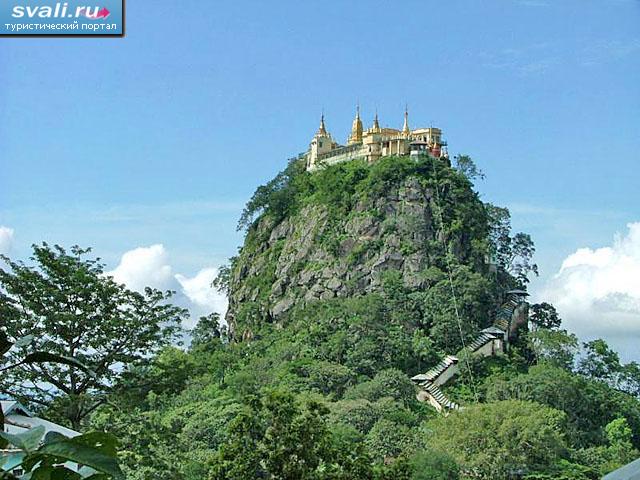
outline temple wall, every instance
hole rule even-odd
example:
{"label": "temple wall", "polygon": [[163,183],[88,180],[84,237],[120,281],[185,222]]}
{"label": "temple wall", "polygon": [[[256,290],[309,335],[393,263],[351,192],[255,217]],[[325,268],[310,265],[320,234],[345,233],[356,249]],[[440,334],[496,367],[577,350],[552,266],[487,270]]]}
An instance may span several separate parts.
{"label": "temple wall", "polygon": [[349,151],[325,158],[319,159],[311,166],[310,170],[314,170],[323,166],[331,165],[355,159],[365,157],[366,155],[363,149],[355,149],[350,151]]}
{"label": "temple wall", "polygon": [[435,385],[440,386],[445,384],[454,376],[458,374],[459,370],[458,364],[452,364],[433,382]]}
{"label": "temple wall", "polygon": [[484,345],[474,352],[474,355],[480,355],[484,357],[494,356],[497,353],[503,351],[502,344],[502,340],[498,339],[494,339],[496,340],[491,341]]}

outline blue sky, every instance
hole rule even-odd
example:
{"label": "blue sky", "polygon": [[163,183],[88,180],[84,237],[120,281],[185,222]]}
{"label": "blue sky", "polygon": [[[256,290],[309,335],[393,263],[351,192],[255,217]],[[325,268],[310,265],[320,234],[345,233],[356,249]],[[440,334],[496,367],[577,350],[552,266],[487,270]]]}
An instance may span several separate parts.
{"label": "blue sky", "polygon": [[[633,272],[640,260],[631,223],[640,222],[640,1],[547,0],[426,1],[221,2],[142,0],[128,2],[126,39],[1,39],[0,46],[0,226],[5,226],[5,247],[14,257],[27,257],[30,243],[43,241],[90,246],[115,270],[126,251],[162,244],[162,250],[145,251],[152,262],[122,276],[143,276],[162,266],[161,284],[179,275],[204,297],[195,280],[203,269],[216,267],[235,252],[242,238],[234,229],[238,215],[254,189],[284,167],[287,158],[306,149],[323,109],[330,132],[344,142],[359,100],[366,125],[377,108],[382,124],[400,128],[405,103],[409,104],[411,127],[434,125],[443,129],[452,154],[469,153],[488,177],[477,185],[484,200],[511,207],[514,226],[535,236],[542,275],[531,287],[538,296],[571,289],[577,302],[605,302],[619,294],[631,302],[631,320],[624,336],[640,339],[640,292],[623,286],[612,292],[597,286],[608,282],[598,261],[598,249],[608,248],[614,253],[606,266]],[[606,335],[608,330],[585,328],[599,320],[572,319],[569,325],[586,335]],[[564,262],[581,248],[589,248],[588,255],[556,276]],[[590,297],[572,283],[578,273],[592,291]],[[575,306],[562,306],[568,316],[577,315]],[[207,296],[199,305],[205,309],[213,300]],[[609,312],[615,320],[620,304]]]}

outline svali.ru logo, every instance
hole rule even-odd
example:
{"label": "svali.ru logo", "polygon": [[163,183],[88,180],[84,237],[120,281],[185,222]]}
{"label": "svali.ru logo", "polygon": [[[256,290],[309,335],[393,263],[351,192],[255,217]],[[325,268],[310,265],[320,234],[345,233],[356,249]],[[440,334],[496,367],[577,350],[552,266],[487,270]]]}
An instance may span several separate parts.
{"label": "svali.ru logo", "polygon": [[67,1],[63,3],[56,3],[55,7],[49,6],[14,6],[12,12],[12,17],[17,18],[78,18],[85,17],[91,19],[106,19],[110,14],[109,10],[105,7],[95,6],[78,6],[74,9],[69,9]]}

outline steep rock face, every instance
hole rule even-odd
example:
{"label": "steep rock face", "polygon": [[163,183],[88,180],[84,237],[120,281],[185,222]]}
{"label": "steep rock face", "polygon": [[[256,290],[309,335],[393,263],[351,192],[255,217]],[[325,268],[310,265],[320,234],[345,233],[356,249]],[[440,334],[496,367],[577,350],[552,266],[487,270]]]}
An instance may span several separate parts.
{"label": "steep rock face", "polygon": [[[433,190],[417,177],[407,177],[396,186],[376,198],[358,199],[345,215],[336,218],[325,204],[311,204],[276,224],[266,218],[259,220],[238,257],[230,279],[230,303],[226,320],[235,329],[238,318],[257,317],[274,321],[295,305],[322,299],[360,295],[381,291],[384,271],[393,270],[399,271],[406,286],[419,289],[426,285],[425,272],[442,253],[436,206]],[[464,235],[446,239],[451,248],[457,253],[470,249]]]}

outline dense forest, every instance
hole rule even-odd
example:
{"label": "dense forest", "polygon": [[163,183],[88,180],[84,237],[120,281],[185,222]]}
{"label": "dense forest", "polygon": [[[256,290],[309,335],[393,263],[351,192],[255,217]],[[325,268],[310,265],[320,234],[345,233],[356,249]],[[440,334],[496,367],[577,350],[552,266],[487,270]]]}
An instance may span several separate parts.
{"label": "dense forest", "polygon": [[[446,390],[463,408],[443,414],[416,399],[417,388],[410,379],[459,349],[479,330],[490,325],[506,291],[525,288],[531,275],[537,275],[533,241],[526,233],[512,232],[508,210],[482,202],[472,183],[481,174],[468,157],[457,157],[454,167],[439,159],[384,158],[371,165],[355,160],[309,173],[297,158],[269,183],[258,188],[243,213],[238,227],[246,231],[246,241],[212,286],[228,293],[231,305],[225,321],[214,313],[201,319],[190,333],[180,329],[187,312],[171,304],[173,292],[133,292],[104,275],[104,265],[87,249],[36,245],[29,263],[3,257],[0,272],[0,328],[5,342],[0,393],[25,402],[52,420],[84,432],[105,432],[116,442],[120,467],[127,480],[364,479],[476,479],[593,480],[640,456],[640,365],[623,363],[603,339],[583,343],[564,328],[553,306],[543,302],[529,307],[529,320],[505,353],[486,358],[473,357]],[[32,352],[46,352],[49,356],[22,360]]]}

